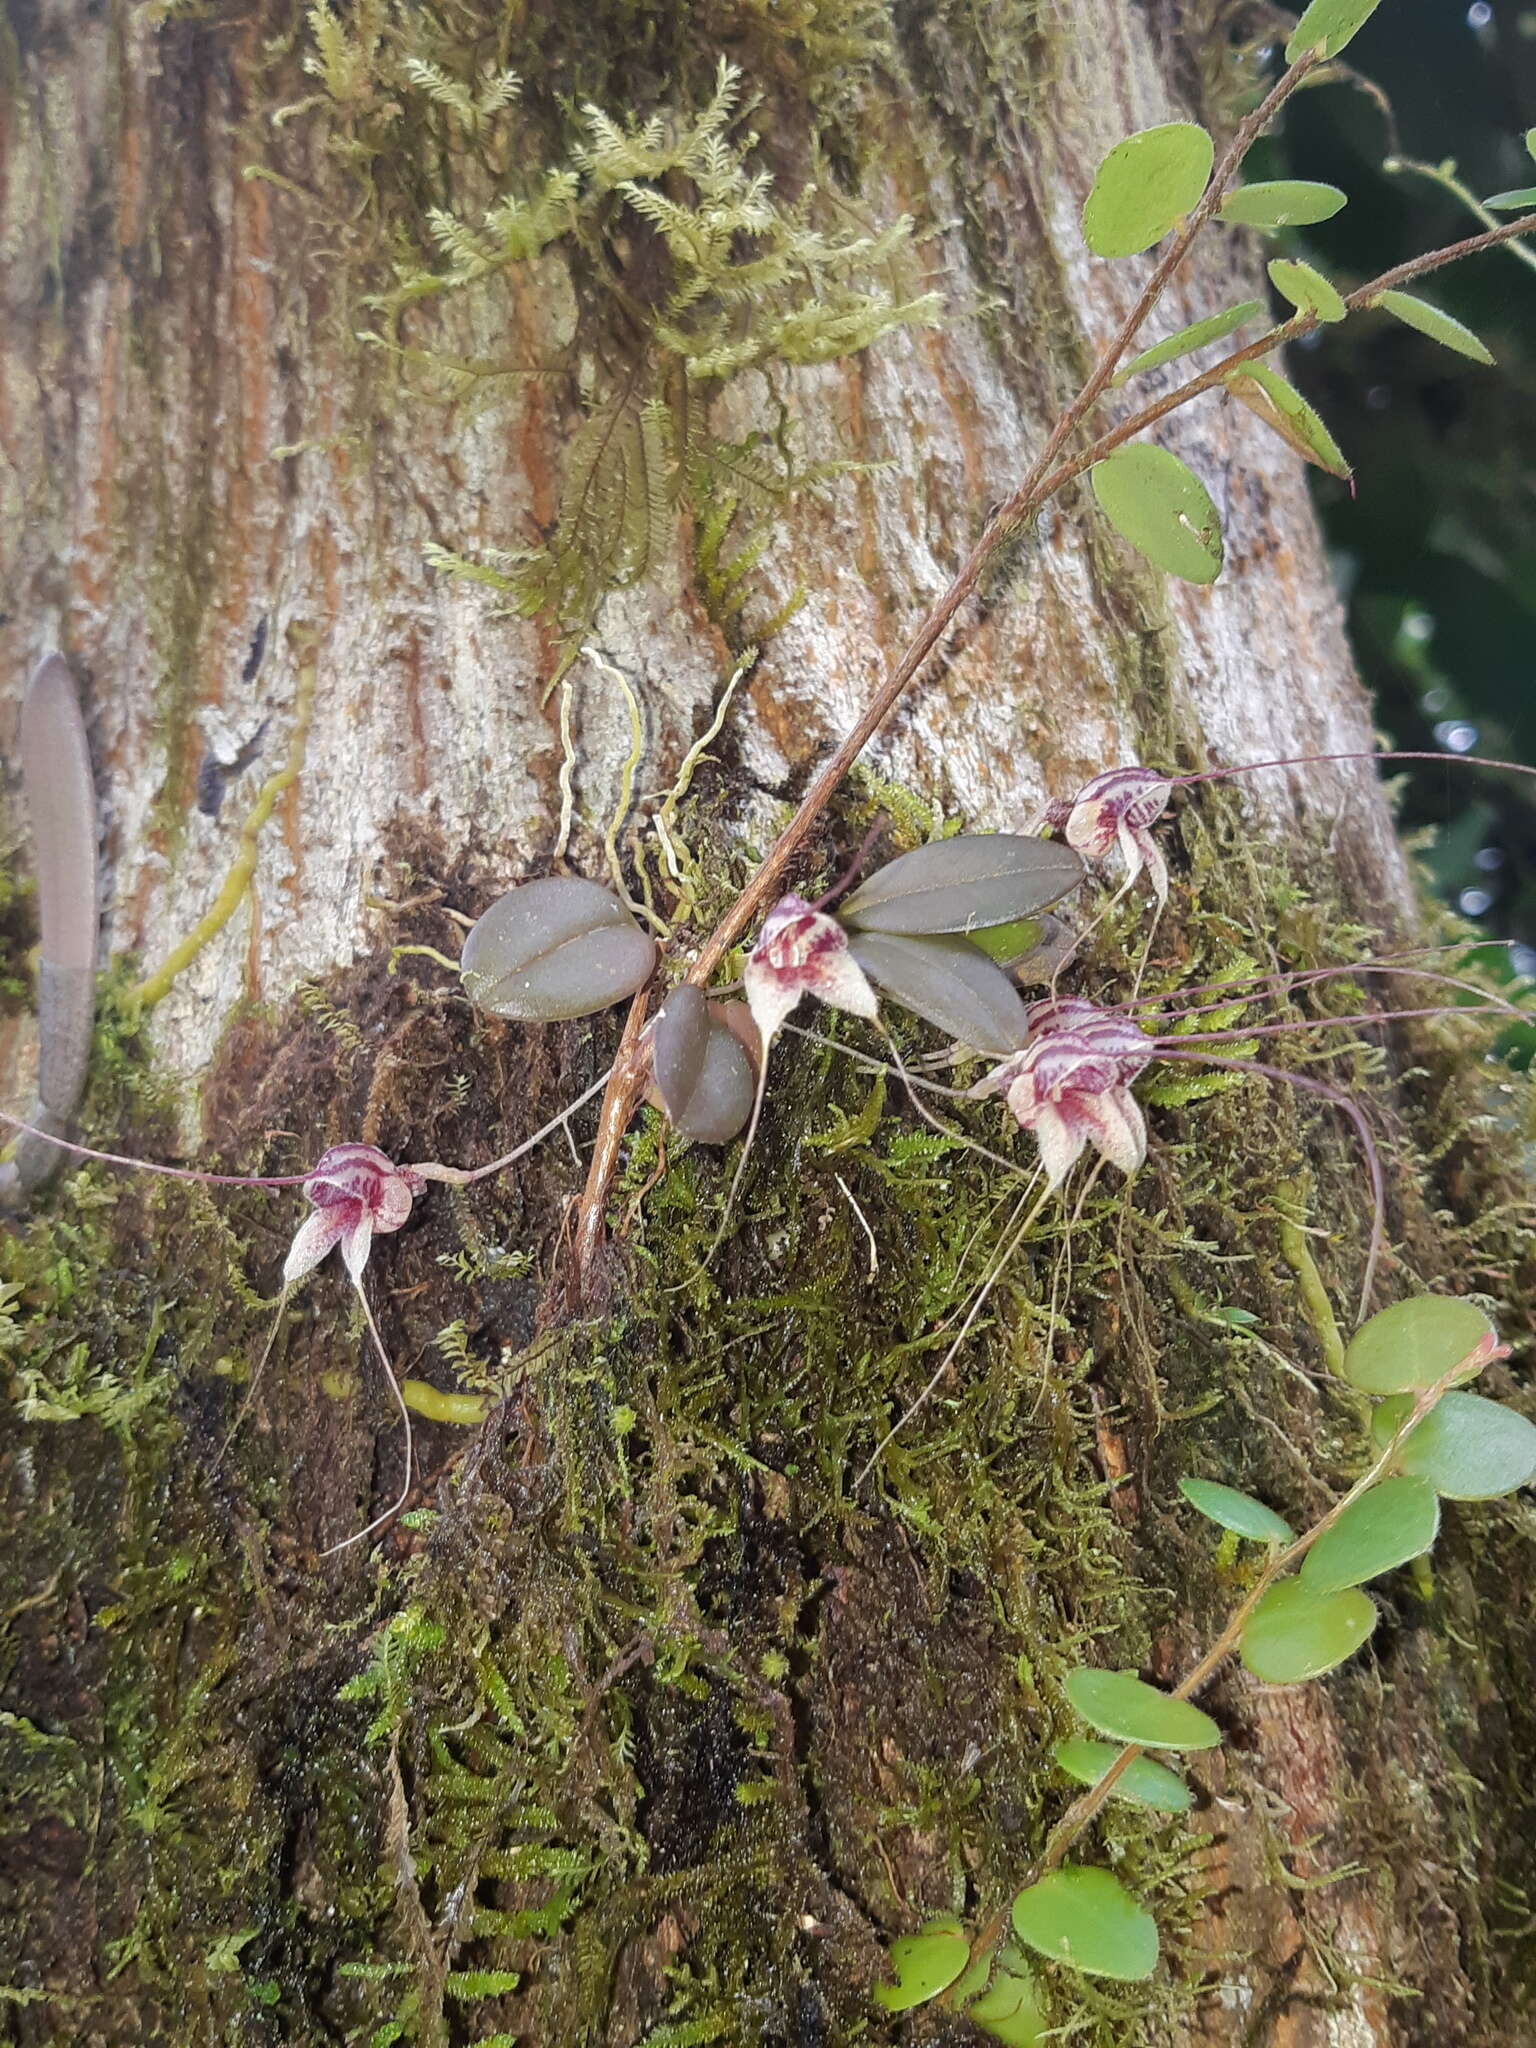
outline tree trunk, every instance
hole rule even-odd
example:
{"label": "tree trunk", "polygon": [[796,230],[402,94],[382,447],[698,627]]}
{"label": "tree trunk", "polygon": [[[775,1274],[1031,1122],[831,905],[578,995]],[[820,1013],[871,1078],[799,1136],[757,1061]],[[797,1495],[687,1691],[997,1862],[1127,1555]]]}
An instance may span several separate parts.
{"label": "tree trunk", "polygon": [[[1008,1901],[1067,1800],[1050,1748],[1071,1726],[1059,1681],[1084,1654],[1170,1681],[1193,1662],[1247,1582],[1178,1502],[1187,1471],[1249,1485],[1302,1526],[1364,1468],[1363,1421],[1325,1367],[1361,1276],[1369,1203],[1348,1125],[1270,1082],[1152,1099],[1153,1157],[1021,1253],[956,1368],[861,1487],[853,1477],[928,1377],[1006,1215],[998,1170],[936,1140],[841,1056],[785,1039],[737,1226],[706,1276],[730,1155],[665,1148],[647,1111],[610,1197],[610,1295],[568,1311],[566,1223],[583,1171],[560,1142],[472,1193],[431,1192],[368,1269],[385,1341],[417,1391],[418,1514],[377,1542],[322,1556],[394,1497],[401,1435],[340,1273],[326,1266],[268,1327],[299,1194],[201,1190],[93,1169],[62,1180],[0,1245],[11,1300],[3,1484],[4,2025],[15,2042],[815,2043],[983,2038],[937,2006],[891,2020],[869,2001],[893,1937],[946,1910],[974,1929]],[[456,923],[558,852],[570,729],[571,869],[598,878],[625,789],[645,798],[612,839],[670,916],[677,898],[645,824],[751,642],[763,646],[675,815],[698,906],[669,944],[685,960],[1041,442],[1146,273],[1086,258],[1076,216],[1100,154],[1130,129],[1180,116],[1229,132],[1243,76],[1220,35],[1161,5],[758,0],[323,13],[8,1],[0,106],[5,332],[0,414],[7,738],[25,669],[57,643],[82,680],[106,832],[110,971],[85,1127],[97,1143],[242,1171],[299,1173],[331,1142],[474,1164],[511,1146],[601,1073],[621,1017],[531,1030],[478,1017],[422,945],[457,953]],[[1333,2044],[1527,2040],[1532,1730],[1519,1510],[1452,1509],[1432,1570],[1388,1580],[1371,1650],[1323,1684],[1276,1691],[1228,1674],[1205,1701],[1225,1728],[1187,1826],[1112,1807],[1091,1844],[1158,1913],[1168,1960],[1147,1987],[1052,1982],[1053,2016],[1088,2041]],[[883,810],[895,846],[952,817],[999,830],[1120,761],[1237,762],[1370,744],[1299,464],[1250,416],[1208,400],[1162,432],[1208,482],[1228,529],[1228,569],[1208,591],[1162,580],[1131,559],[1081,491],[1057,501],[897,712],[796,881],[815,893]],[[615,196],[468,288],[381,308],[401,270],[449,264],[431,207],[467,222],[573,160],[588,103],[680,133],[709,101],[720,56],[739,65],[781,203],[816,179],[828,235],[915,216],[920,237],[869,267],[894,306],[940,291],[939,322],[891,313],[869,347],[779,338],[738,374],[686,381],[657,324],[669,277],[657,226]],[[1327,963],[1417,922],[1414,889],[1372,776],[1322,767],[1180,799],[1158,973]],[[1364,1095],[1389,1157],[1388,1300],[1417,1283],[1490,1290],[1522,1324],[1520,1210],[1471,1036],[1439,1029],[1328,1069]],[[605,421],[659,501],[572,538],[572,476]],[[1161,333],[1253,290],[1259,257],[1230,235],[1201,244],[1157,315]],[[1082,985],[1127,984],[1145,937],[1139,911],[1095,940]],[[0,1042],[23,1109],[34,1045],[16,999]],[[499,548],[506,598],[428,564],[431,546],[478,566]],[[25,902],[4,896],[7,987],[24,990]],[[522,96],[469,106],[508,67]]]}

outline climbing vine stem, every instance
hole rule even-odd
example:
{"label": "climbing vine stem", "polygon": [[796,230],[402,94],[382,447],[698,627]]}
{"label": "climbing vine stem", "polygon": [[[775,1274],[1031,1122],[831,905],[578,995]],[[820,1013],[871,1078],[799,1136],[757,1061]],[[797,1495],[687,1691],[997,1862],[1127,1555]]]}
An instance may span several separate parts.
{"label": "climbing vine stem", "polygon": [[[1509,1353],[1491,1332],[1434,1383],[1418,1391],[1390,1441],[1360,1479],[1309,1529],[1285,1547],[1273,1547],[1253,1584],[1206,1652],[1172,1691],[1174,1700],[1189,1701],[1203,1690],[1240,1647],[1246,1627],[1267,1592],[1305,1556],[1360,1498],[1390,1473],[1408,1436],[1450,1391]],[[1025,1885],[1030,1885],[1058,1867],[1108,1801],[1125,1774],[1145,1751],[1145,1744],[1127,1744],[1095,1783],[1077,1798],[1058,1821]],[[1003,1936],[1010,1908],[1006,1904],[984,1925],[972,1949],[975,1956],[990,1953]]]}

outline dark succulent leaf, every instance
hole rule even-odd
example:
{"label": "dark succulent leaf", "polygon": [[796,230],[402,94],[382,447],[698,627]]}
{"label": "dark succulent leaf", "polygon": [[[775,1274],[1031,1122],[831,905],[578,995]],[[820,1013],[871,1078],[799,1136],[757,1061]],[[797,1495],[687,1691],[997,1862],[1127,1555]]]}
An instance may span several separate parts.
{"label": "dark succulent leaf", "polygon": [[655,963],[655,946],[612,891],[576,878],[547,878],[518,886],[496,901],[468,933],[461,960],[461,977],[471,1001],[490,1014],[522,1021],[554,1022],[594,1013],[631,994],[645,983]]}
{"label": "dark succulent leaf", "polygon": [[97,813],[92,767],[72,672],[59,654],[50,654],[33,671],[23,700],[20,724],[20,763],[33,847],[43,956],[60,966],[95,974],[100,916],[97,898]]}
{"label": "dark succulent leaf", "polygon": [[1082,858],[1071,847],[1036,837],[1011,834],[975,834],[936,841],[901,856],[880,869],[841,907],[840,919],[857,929],[904,935],[956,934],[1017,921],[1053,904],[1083,881],[1086,871]]}
{"label": "dark succulent leaf", "polygon": [[695,1087],[671,1119],[680,1135],[705,1144],[725,1144],[746,1125],[753,1104],[755,1085],[753,1066],[740,1038],[718,1014],[725,1006],[711,1006],[701,1064]]}
{"label": "dark succulent leaf", "polygon": [[668,995],[651,1028],[652,1066],[656,1089],[668,1118],[675,1123],[696,1089],[705,1061],[710,1022],[707,1000],[696,986],[684,982]]}
{"label": "dark succulent leaf", "polygon": [[947,936],[922,937],[856,930],[849,941],[851,954],[864,973],[898,1003],[980,1053],[1002,1054],[1021,1048],[1027,1036],[1027,1011],[1021,995],[1000,968],[966,940]]}
{"label": "dark succulent leaf", "polygon": [[[37,1082],[39,1104],[57,1118],[68,1119],[83,1093],[90,1060],[99,938],[97,804],[89,749],[72,672],[59,654],[49,654],[34,671],[22,700],[19,752],[23,791],[32,839],[40,949],[37,992],[40,1029]],[[64,1161],[63,1151],[27,1141],[28,1175],[35,1173],[34,1160],[54,1170]]]}

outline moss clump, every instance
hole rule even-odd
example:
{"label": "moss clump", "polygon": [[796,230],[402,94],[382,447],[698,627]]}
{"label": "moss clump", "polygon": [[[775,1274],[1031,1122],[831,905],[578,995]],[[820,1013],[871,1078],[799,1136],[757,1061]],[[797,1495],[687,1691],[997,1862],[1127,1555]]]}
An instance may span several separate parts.
{"label": "moss clump", "polygon": [[[1269,1080],[1222,1076],[1214,1094],[1154,1109],[1155,1157],[1128,1189],[1102,1181],[1015,1247],[966,1346],[860,1488],[853,1477],[934,1372],[981,1277],[1007,1249],[1018,1178],[908,1113],[883,1080],[832,1047],[785,1040],[736,1229],[706,1269],[730,1160],[674,1147],[649,1111],[632,1134],[612,1216],[632,1277],[618,1315],[571,1323],[543,1302],[578,1169],[551,1146],[515,1182],[423,1204],[407,1231],[379,1246],[370,1280],[393,1354],[450,1393],[470,1364],[499,1402],[478,1433],[423,1421],[424,1504],[375,1556],[315,1557],[394,1490],[398,1445],[341,1283],[323,1272],[283,1318],[268,1374],[227,1451],[297,1199],[79,1175],[0,1254],[14,1309],[3,1352],[24,1460],[6,1465],[8,1660],[23,1850],[54,1841],[67,1897],[100,1885],[106,2004],[155,2040],[218,2027],[276,2041],[773,2040],[809,2024],[834,2041],[885,2038],[865,1998],[890,1938],[936,1910],[978,1921],[1005,1903],[1070,1794],[1048,1759],[1069,1724],[1060,1682],[1085,1651],[1171,1675],[1232,1604],[1235,1568],[1168,1506],[1187,1470],[1245,1483],[1300,1520],[1360,1464],[1361,1418],[1325,1378],[1284,1233],[1336,1219],[1312,1256],[1334,1301],[1350,1298],[1363,1246],[1362,1175],[1349,1133]],[[508,1103],[531,1125],[601,1066],[616,1023],[527,1034],[438,1002],[432,976],[388,975],[379,956],[278,1019],[239,1019],[203,1100],[211,1160],[289,1168],[360,1128],[390,1150],[460,1159],[500,1148]],[[1241,967],[1259,921],[1297,967],[1333,958],[1357,938],[1319,894],[1324,868],[1240,860],[1236,807],[1210,790],[1178,810],[1182,879],[1150,980],[1213,982]],[[1203,1916],[1205,1838],[1111,1808],[1096,1843],[1154,1904],[1174,1952]],[[1473,1551],[1451,1549],[1430,1609],[1406,1594],[1382,1648],[1417,1669],[1431,1623],[1477,1626],[1490,1673],[1519,1654],[1520,1627],[1476,1605]],[[1371,1810],[1340,1814],[1334,1845],[1395,1883],[1439,1838],[1416,1784],[1384,1777]],[[91,1959],[31,1984],[26,1954],[44,1952],[57,1877],[18,1879],[9,1981],[39,1991],[59,2027],[101,1995]],[[1091,2043],[1167,2022],[1190,1994],[1178,1981],[1109,1998],[1061,1982],[1050,1995]],[[1420,1156],[1405,1132],[1390,1147],[1394,1233],[1406,1247],[1446,1243],[1414,1183]],[[1083,985],[1119,987],[1145,926],[1130,903],[1102,930]],[[481,907],[441,847],[402,847],[404,868],[444,875],[455,908]],[[1363,1756],[1373,1752],[1368,1674],[1333,1681]],[[106,1004],[108,1098],[129,1105],[130,1047]],[[1512,1571],[1504,1509],[1465,1540]],[[387,938],[432,944],[434,909],[416,907]],[[1359,1052],[1353,1082],[1379,1102],[1385,1080]],[[991,1113],[962,1110],[964,1126],[996,1145]],[[852,844],[867,822],[856,801],[835,832]],[[56,1659],[74,1628],[73,1679],[61,1689]],[[1469,1132],[1455,1170],[1485,1172]]]}
{"label": "moss clump", "polygon": [[[374,246],[357,249],[366,335],[395,373],[390,392],[482,406],[504,400],[536,376],[579,403],[548,539],[468,554],[435,542],[427,558],[440,573],[487,586],[525,617],[548,612],[561,626],[559,678],[609,591],[640,581],[672,551],[680,511],[692,522],[699,590],[712,619],[742,645],[738,619],[773,516],[794,493],[826,483],[849,465],[798,450],[792,412],[772,381],[779,372],[856,355],[896,329],[938,318],[940,299],[913,282],[912,221],[870,225],[848,191],[796,182],[782,190],[772,132],[747,123],[776,115],[827,135],[885,45],[882,10],[863,0],[696,10],[731,19],[733,59],[701,63],[702,44],[670,17],[659,47],[654,8],[547,9],[489,39],[472,24],[375,0],[342,16],[320,0],[308,12],[302,67],[317,88],[280,111],[280,121],[317,133],[365,195]],[[541,302],[537,361],[464,356],[443,338],[440,317],[452,300],[475,331],[520,331],[519,302],[532,290]],[[768,390],[762,425],[743,433],[721,429],[716,400],[748,373]],[[569,309],[547,332],[549,254],[563,259]]]}

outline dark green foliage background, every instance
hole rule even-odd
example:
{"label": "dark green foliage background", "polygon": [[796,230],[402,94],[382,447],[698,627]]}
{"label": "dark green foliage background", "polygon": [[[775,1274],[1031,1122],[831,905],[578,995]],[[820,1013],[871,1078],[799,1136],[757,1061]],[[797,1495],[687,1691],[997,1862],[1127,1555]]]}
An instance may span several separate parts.
{"label": "dark green foliage background", "polygon": [[[1402,748],[1435,748],[1435,726],[1464,721],[1478,731],[1472,752],[1536,761],[1536,270],[1497,250],[1433,277],[1423,291],[1485,338],[1499,366],[1488,372],[1379,314],[1355,318],[1290,354],[1293,370],[1338,433],[1356,470],[1355,489],[1313,471],[1359,665],[1376,696],[1380,724]],[[1351,195],[1343,213],[1306,233],[1307,253],[1342,284],[1353,285],[1414,254],[1480,231],[1480,223],[1450,194],[1425,177],[1381,168],[1394,155],[1436,165],[1454,158],[1460,179],[1480,196],[1536,182],[1522,136],[1536,121],[1536,13],[1514,0],[1497,0],[1482,23],[1458,0],[1401,0],[1373,17],[1346,56],[1386,99],[1347,79],[1299,94],[1268,160],[1280,169],[1337,183]],[[1424,766],[1411,773],[1404,825],[1435,828],[1431,865],[1437,885],[1453,903],[1469,888],[1493,897],[1483,920],[1490,932],[1536,945],[1536,783]],[[1504,855],[1499,870],[1480,870],[1473,857],[1490,846]],[[1432,630],[1416,640],[1415,617]]]}

